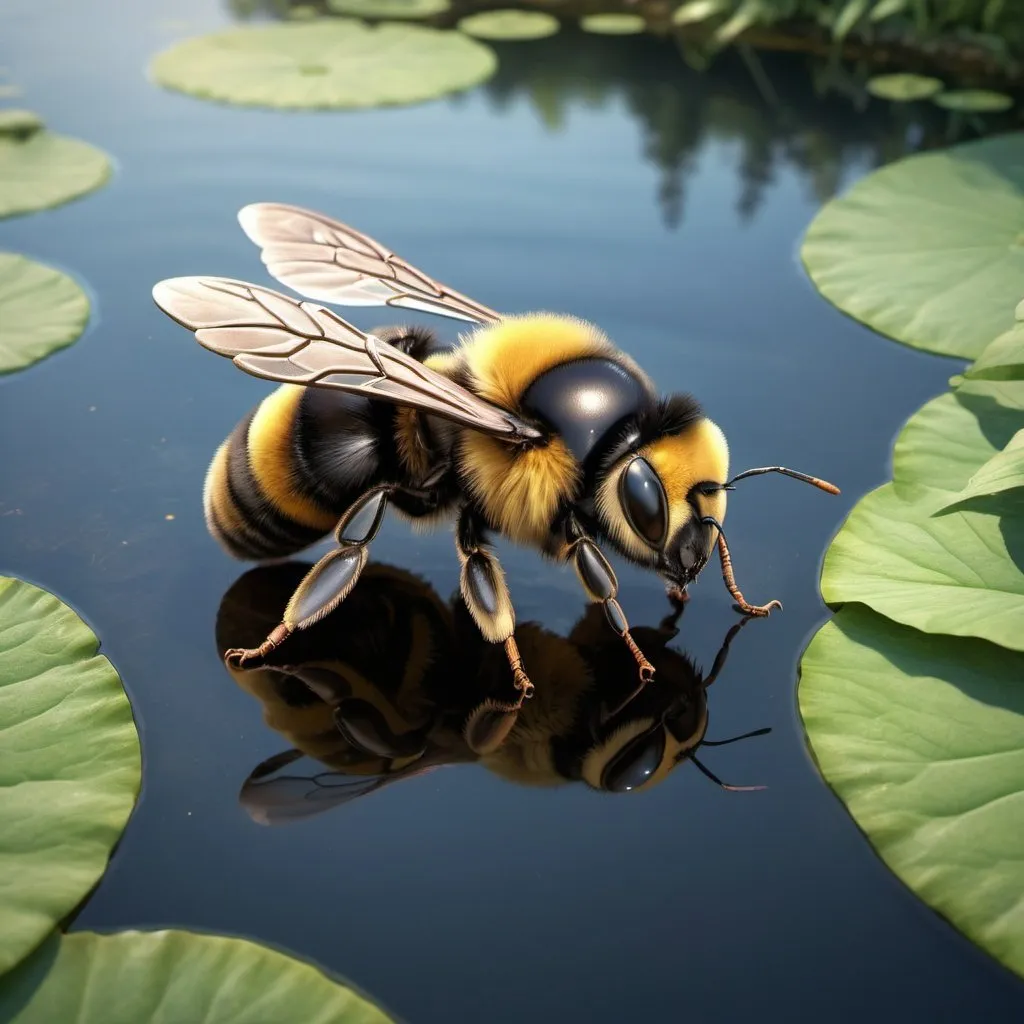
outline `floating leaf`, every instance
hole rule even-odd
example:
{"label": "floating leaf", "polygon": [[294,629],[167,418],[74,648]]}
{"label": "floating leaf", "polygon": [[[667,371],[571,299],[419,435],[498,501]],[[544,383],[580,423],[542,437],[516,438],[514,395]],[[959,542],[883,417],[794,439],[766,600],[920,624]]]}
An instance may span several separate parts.
{"label": "floating leaf", "polygon": [[700,22],[718,14],[723,13],[729,9],[731,0],[689,0],[674,11],[672,18],[673,23],[679,25]]}
{"label": "floating leaf", "polygon": [[911,156],[880,169],[853,186],[846,195],[827,204],[812,223],[802,247],[802,259],[817,288],[844,312],[905,344],[948,355],[976,357],[995,336],[1009,327],[1007,310],[1019,299],[1024,263],[1024,132],[969,143],[940,152]]}
{"label": "floating leaf", "polygon": [[994,394],[966,394],[961,391],[932,400],[909,421],[897,440],[894,455],[894,482],[870,493],[856,505],[825,555],[821,589],[827,603],[861,602],[894,620],[927,632],[980,637],[1013,649],[1024,649],[1024,571],[1024,501],[1005,495],[998,506],[937,516],[933,514],[948,504],[985,462],[1001,450],[1022,425],[1021,410],[1004,405]]}
{"label": "floating leaf", "polygon": [[1000,451],[1023,424],[1019,409],[1006,405],[997,394],[971,394],[961,389],[955,393],[942,395],[932,400],[910,418],[897,438],[893,459],[895,488],[898,492],[906,486],[923,487],[955,493],[961,490],[982,465]]}
{"label": "floating leaf", "polygon": [[299,1022],[303,1024],[389,1024],[389,1019],[381,1010],[310,964],[247,940],[172,930],[146,932],[128,931],[107,935],[84,932],[51,938],[39,951],[0,983],[0,1019],[15,1024],[144,1024],[241,1024],[245,1022]]}
{"label": "floating leaf", "polygon": [[943,83],[939,79],[907,73],[902,74],[889,74],[873,77],[867,83],[867,89],[869,93],[879,98],[894,102],[910,102],[930,98],[943,89]]}
{"label": "floating leaf", "polygon": [[68,276],[54,269],[16,254],[0,252],[0,375],[24,368],[69,345],[81,335],[89,319],[89,300],[80,287]]}
{"label": "floating leaf", "polygon": [[926,635],[893,623],[864,608],[845,607],[814,636],[802,659],[798,702],[814,756],[825,777],[888,866],[928,904],[1016,973],[1024,975],[1024,858],[1020,842],[1024,831],[1024,657],[981,641]]}
{"label": "floating leaf", "polygon": [[115,670],[97,651],[97,639],[74,612],[49,593],[19,580],[0,576],[0,788],[0,921],[0,975],[26,956],[86,896],[105,870],[110,852],[123,831],[140,785],[140,750],[131,710]]}
{"label": "floating leaf", "polygon": [[281,108],[355,108],[419,102],[473,86],[489,78],[496,68],[496,59],[490,48],[460,33],[404,24],[367,25],[359,21],[338,19],[304,23],[288,23],[237,28],[182,42],[159,54],[150,65],[153,77],[162,85],[200,97],[247,105]]}
{"label": "floating leaf", "polygon": [[1024,487],[1024,427],[1008,443],[1006,447],[994,456],[977,471],[957,497],[942,509],[943,510],[958,506],[980,497],[984,497]]}
{"label": "floating leaf", "polygon": [[12,136],[17,139],[23,140],[43,128],[44,124],[40,117],[35,113],[26,109],[10,108],[8,109],[0,109],[0,136]]}
{"label": "floating leaf", "polygon": [[646,31],[646,22],[642,16],[625,13],[606,13],[585,16],[580,19],[580,26],[584,31],[595,34],[612,35],[621,35],[638,34]]}
{"label": "floating leaf", "polygon": [[1024,552],[1024,500],[995,512],[961,511],[933,518],[933,514],[951,499],[949,492],[903,485],[898,493],[890,483],[868,495],[857,504],[825,555],[821,588],[824,599],[831,605],[859,602],[890,618],[926,632],[979,637],[1015,650],[1024,650],[1024,573],[1017,561]]}
{"label": "floating leaf", "polygon": [[84,142],[47,131],[38,131],[23,139],[0,134],[0,218],[53,207],[97,189],[108,180],[111,170],[110,161],[102,151]]}
{"label": "floating leaf", "polygon": [[559,30],[560,24],[556,18],[543,12],[523,11],[510,9],[487,11],[469,15],[459,20],[457,26],[459,30],[475,37],[488,40],[503,41],[531,40],[551,36]]}
{"label": "floating leaf", "polygon": [[967,89],[946,91],[934,96],[934,104],[949,110],[976,113],[993,113],[1007,111],[1015,105],[1013,98],[1005,94],[986,90]]}
{"label": "floating leaf", "polygon": [[964,373],[964,378],[1005,379],[1024,379],[1024,325],[1019,324],[1014,328],[1000,335],[986,347],[978,358]]}
{"label": "floating leaf", "polygon": [[369,19],[418,19],[430,17],[446,12],[450,9],[450,0],[328,0],[328,9],[335,13]]}

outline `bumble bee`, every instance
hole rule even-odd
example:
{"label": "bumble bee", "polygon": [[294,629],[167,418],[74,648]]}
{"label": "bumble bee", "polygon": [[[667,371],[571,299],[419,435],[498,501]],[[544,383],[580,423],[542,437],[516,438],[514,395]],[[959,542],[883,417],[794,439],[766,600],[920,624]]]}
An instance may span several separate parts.
{"label": "bumble bee", "polygon": [[655,668],[636,642],[617,599],[617,580],[599,544],[660,575],[678,601],[718,546],[725,582],[741,612],[763,616],[781,604],[750,605],[736,586],[723,528],[727,492],[743,477],[776,471],[838,494],[833,484],[779,466],[753,469],[729,479],[727,439],[689,394],[661,398],[647,375],[596,327],[575,317],[545,313],[506,317],[433,280],[370,238],[325,216],[282,204],[254,204],[241,209],[239,220],[273,277],[308,298],[348,305],[382,305],[440,314],[477,325],[457,346],[445,347],[431,331],[414,326],[364,333],[328,309],[248,283],[221,278],[184,277],[159,282],[152,291],[157,305],[210,348],[252,375],[284,383],[241,421],[213,458],[204,486],[204,507],[209,530],[233,556],[259,560],[291,555],[333,530],[338,545],[316,564],[295,590],[281,621],[258,646],[227,652],[232,665],[254,667],[290,635],[308,627],[341,603],[355,586],[388,506],[419,524],[454,519],[463,598],[485,640],[502,645],[521,701],[534,692],[515,639],[514,610],[500,565],[487,542],[491,532],[573,565],[589,598],[603,606],[606,618],[638,666],[641,687],[652,679]]}
{"label": "bumble bee", "polygon": [[[242,784],[239,801],[257,822],[275,824],[312,816],[440,766],[475,762],[508,781],[537,788],[579,782],[602,792],[633,792],[653,788],[687,760],[726,790],[761,789],[726,785],[697,759],[697,748],[731,742],[705,740],[708,724],[707,690],[724,667],[730,643],[749,616],[732,625],[706,677],[689,656],[667,645],[677,635],[681,604],[655,628],[636,629],[658,672],[653,683],[632,694],[629,651],[608,631],[601,611],[593,604],[565,638],[529,622],[518,627],[523,652],[537,667],[537,696],[528,703],[516,705],[502,652],[482,639],[460,594],[444,603],[428,583],[403,570],[372,562],[364,570],[358,590],[339,608],[268,655],[259,669],[228,667],[235,682],[261,702],[265,723],[286,738],[290,748],[261,762]],[[310,565],[288,562],[251,569],[227,590],[217,615],[216,636],[220,652],[260,636],[275,620]],[[302,770],[304,756],[328,769]],[[769,732],[764,728],[735,739]]]}

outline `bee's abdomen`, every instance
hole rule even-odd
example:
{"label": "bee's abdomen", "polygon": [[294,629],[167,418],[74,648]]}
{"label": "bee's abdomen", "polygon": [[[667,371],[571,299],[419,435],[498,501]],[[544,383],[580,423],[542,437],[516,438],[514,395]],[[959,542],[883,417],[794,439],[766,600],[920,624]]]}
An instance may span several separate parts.
{"label": "bee's abdomen", "polygon": [[302,456],[300,407],[304,388],[286,385],[276,390],[239,423],[216,453],[208,471],[204,491],[204,508],[209,531],[232,556],[242,559],[261,560],[291,555],[315,542],[334,527],[340,511],[327,505],[317,491],[321,490]]}

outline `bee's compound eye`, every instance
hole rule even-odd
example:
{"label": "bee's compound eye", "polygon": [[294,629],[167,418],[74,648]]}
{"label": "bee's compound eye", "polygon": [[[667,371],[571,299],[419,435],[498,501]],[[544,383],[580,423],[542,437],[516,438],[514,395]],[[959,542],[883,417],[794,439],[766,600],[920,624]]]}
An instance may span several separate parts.
{"label": "bee's compound eye", "polygon": [[609,762],[602,774],[601,788],[610,792],[627,792],[643,785],[650,780],[660,765],[665,752],[665,731],[659,728],[654,735],[644,734],[633,740]]}
{"label": "bee's compound eye", "polygon": [[627,519],[634,532],[654,547],[661,546],[667,531],[667,503],[665,493],[657,474],[644,458],[638,456],[630,464],[620,478],[620,500]]}

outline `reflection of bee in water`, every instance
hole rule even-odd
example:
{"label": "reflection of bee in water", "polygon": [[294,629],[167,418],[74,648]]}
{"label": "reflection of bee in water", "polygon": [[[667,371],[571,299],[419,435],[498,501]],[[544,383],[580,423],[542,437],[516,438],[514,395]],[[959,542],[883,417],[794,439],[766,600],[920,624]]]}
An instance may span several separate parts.
{"label": "reflection of bee in water", "polygon": [[728,479],[728,447],[721,431],[688,394],[659,398],[651,379],[595,327],[571,317],[541,314],[506,318],[427,277],[366,236],[317,214],[274,203],[243,208],[239,219],[274,277],[310,298],[352,305],[385,305],[441,314],[481,325],[453,349],[442,347],[429,329],[394,328],[367,335],[325,308],[239,281],[216,278],[176,278],[154,287],[155,302],[211,349],[253,375],[286,382],[244,419],[217,452],[206,479],[205,504],[208,527],[229,552],[241,558],[268,559],[295,553],[333,529],[338,543],[300,582],[279,623],[255,646],[227,652],[234,664],[253,667],[292,633],[308,627],[343,601],[361,574],[387,505],[421,524],[454,516],[463,598],[485,639],[503,646],[521,699],[533,691],[514,637],[514,612],[500,565],[487,544],[489,530],[573,564],[589,598],[602,604],[608,621],[639,667],[641,687],[653,677],[654,666],[636,642],[617,599],[618,581],[597,543],[601,541],[635,564],[657,571],[680,601],[717,544],[727,586],[743,613],[765,616],[779,602],[750,606],[736,586],[723,530],[727,491],[742,477],[778,471],[836,493],[832,484],[780,467],[753,469]]}
{"label": "reflection of bee in water", "polygon": [[[722,670],[731,638],[750,618],[734,623],[706,677],[686,654],[670,649],[682,605],[656,628],[637,628],[658,671],[654,682],[633,695],[630,654],[608,631],[601,612],[592,604],[566,639],[529,622],[519,625],[520,644],[534,667],[538,685],[535,699],[519,706],[507,700],[512,693],[502,652],[482,639],[459,595],[446,605],[429,585],[404,571],[373,563],[364,570],[361,587],[339,608],[268,655],[260,669],[229,668],[238,685],[261,700],[266,723],[287,738],[292,748],[259,764],[240,792],[242,803],[256,820],[271,824],[310,816],[440,765],[479,762],[499,776],[524,785],[549,786],[578,780],[601,791],[622,792],[652,788],[688,759],[720,786],[728,787],[696,758],[697,747],[717,745],[704,740],[708,722],[706,689]],[[250,570],[235,583],[222,600],[216,627],[219,650],[249,641],[272,623],[310,566],[292,562]],[[296,763],[305,755],[329,769],[305,771]]]}

